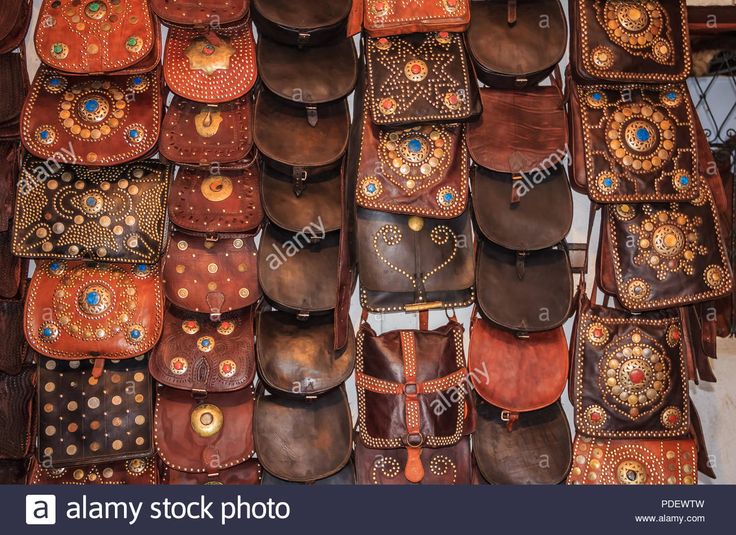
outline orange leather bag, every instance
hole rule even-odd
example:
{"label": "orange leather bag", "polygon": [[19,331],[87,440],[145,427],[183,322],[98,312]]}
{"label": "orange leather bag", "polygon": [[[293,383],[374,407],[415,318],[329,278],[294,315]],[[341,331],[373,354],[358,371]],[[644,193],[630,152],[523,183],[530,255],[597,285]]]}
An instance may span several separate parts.
{"label": "orange leather bag", "polygon": [[465,32],[470,23],[470,0],[444,0],[417,2],[410,0],[356,0],[357,3],[363,2],[363,24],[368,36],[375,37],[412,33],[440,31]]}

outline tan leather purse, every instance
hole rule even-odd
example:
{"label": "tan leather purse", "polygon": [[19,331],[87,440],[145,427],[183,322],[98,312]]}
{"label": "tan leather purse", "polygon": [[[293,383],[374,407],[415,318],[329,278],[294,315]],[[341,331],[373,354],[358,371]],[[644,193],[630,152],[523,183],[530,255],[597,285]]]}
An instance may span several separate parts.
{"label": "tan leather purse", "polygon": [[160,480],[155,457],[150,457],[139,457],[123,461],[102,462],[78,467],[60,468],[46,468],[36,460],[32,462],[27,481],[29,485],[158,485]]}
{"label": "tan leather purse", "polygon": [[365,30],[370,37],[377,37],[420,32],[424,33],[440,31],[465,32],[470,22],[470,0],[439,0],[431,2],[413,2],[409,0],[354,0],[363,4],[363,23]]}

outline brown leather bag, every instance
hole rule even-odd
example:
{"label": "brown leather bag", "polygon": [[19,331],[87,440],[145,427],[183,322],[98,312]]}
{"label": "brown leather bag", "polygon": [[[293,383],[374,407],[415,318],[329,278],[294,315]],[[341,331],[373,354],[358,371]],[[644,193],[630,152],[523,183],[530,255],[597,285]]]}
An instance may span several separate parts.
{"label": "brown leather bag", "polygon": [[4,299],[0,300],[0,339],[4,341],[4,349],[0,354],[0,374],[18,375],[23,369],[24,364],[28,364],[28,347],[23,334],[23,303],[22,299]]}
{"label": "brown leather bag", "polygon": [[414,2],[410,0],[353,0],[363,4],[363,25],[368,35],[372,37],[378,37],[421,32],[449,31],[456,32],[464,32],[470,23],[471,13],[469,0],[441,0],[434,2]]}
{"label": "brown leather bag", "polygon": [[246,19],[243,23],[236,26],[211,28],[205,30],[171,27],[168,32],[164,56],[164,76],[167,86],[175,93],[183,98],[195,101],[215,104],[228,102],[242,97],[251,90],[257,78],[255,48],[255,43],[251,29],[250,20]]}
{"label": "brown leather bag", "polygon": [[35,366],[25,366],[15,376],[0,372],[0,420],[3,426],[3,431],[0,435],[0,459],[21,459],[27,456],[32,446],[33,431],[32,426],[33,419],[32,410],[36,381]]}
{"label": "brown leather bag", "polygon": [[236,233],[247,233],[256,231],[263,218],[263,211],[260,195],[259,178],[260,172],[258,165],[254,164],[241,170],[233,169],[221,169],[214,173],[204,169],[180,167],[172,186],[168,209],[170,221],[177,227],[189,232],[211,234]]}
{"label": "brown leather bag", "polygon": [[294,482],[309,483],[323,479],[337,473],[349,462],[352,451],[352,419],[346,393],[343,386],[331,390],[308,402],[302,399],[268,393],[263,386],[259,385],[256,403],[253,431],[257,456],[264,469],[276,477]]}
{"label": "brown leather bag", "polygon": [[157,390],[154,431],[156,450],[161,460],[171,469],[191,474],[215,474],[241,464],[250,459],[254,452],[252,430],[253,426],[254,392],[251,386],[233,392],[211,393],[203,400],[198,400],[188,391],[158,385]]}
{"label": "brown leather bag", "polygon": [[148,74],[68,77],[42,66],[35,77],[21,116],[21,138],[26,149],[35,156],[57,162],[93,166],[111,166],[142,158],[155,150],[159,137],[162,112],[161,81],[160,71],[156,70]]}
{"label": "brown leather bag", "polygon": [[156,160],[145,160],[113,167],[94,169],[63,164],[50,165],[45,161],[26,156],[17,188],[15,214],[13,222],[13,253],[19,257],[58,259],[88,259],[130,263],[157,262],[164,252],[167,237],[166,204],[168,198],[171,168]]}
{"label": "brown leather bag", "polygon": [[524,413],[513,425],[513,429],[509,430],[510,421],[506,411],[479,400],[477,404],[477,419],[476,430],[473,436],[473,454],[479,471],[485,481],[498,485],[558,484],[564,480],[569,470],[572,459],[572,442],[568,421],[560,402],[558,401],[544,408]]}
{"label": "brown leather bag", "polygon": [[367,73],[366,107],[370,110],[373,122],[382,126],[396,126],[408,124],[432,122],[463,122],[481,114],[482,106],[478,96],[478,88],[472,66],[467,57],[462,34],[443,31],[438,33],[418,33],[409,35],[374,38],[367,38],[364,43]]}
{"label": "brown leather bag", "polygon": [[68,261],[38,262],[30,284],[26,301],[24,329],[27,341],[33,349],[45,356],[63,360],[94,359],[125,359],[138,356],[150,351],[160,337],[163,322],[164,300],[158,266],[142,264],[89,263]]}
{"label": "brown leather bag", "polygon": [[[252,117],[252,107],[250,95],[246,96],[234,101],[216,105],[199,103],[174,96],[164,118],[160,148],[161,156],[180,165],[207,166],[216,164],[228,166],[246,160],[253,146]],[[245,162],[248,167],[252,162]]]}
{"label": "brown leather bag", "polygon": [[5,485],[23,485],[26,481],[27,465],[28,463],[26,459],[20,460],[0,460],[0,484]]}
{"label": "brown leather bag", "polygon": [[[39,13],[34,38],[37,53],[42,61],[54,69],[74,74],[100,74],[127,71],[150,60],[150,55],[158,48],[160,58],[160,34],[157,21],[152,13],[148,2],[144,0],[123,0],[110,4],[100,1],[83,3],[76,0],[43,0]],[[158,64],[158,57],[156,61],[153,67]]]}
{"label": "brown leather bag", "polygon": [[[351,459],[340,471],[333,475],[313,482],[306,483],[306,484],[323,485],[355,485],[355,468]],[[304,483],[292,482],[278,478],[264,471],[260,485],[266,486],[293,486],[304,485]]]}
{"label": "brown leather bag", "polygon": [[253,235],[243,234],[239,235],[233,234],[218,236],[189,235],[178,231],[172,231],[162,270],[167,299],[175,305],[186,310],[208,314],[213,321],[219,321],[221,314],[245,308],[257,302],[260,296],[260,290],[258,286],[256,248]]}
{"label": "brown leather bag", "polygon": [[578,435],[575,440],[574,449],[574,459],[567,483],[574,485],[693,485],[698,483],[698,450],[696,442],[691,439],[669,440],[607,440]]}
{"label": "brown leather bag", "polygon": [[578,190],[587,192],[593,201],[603,203],[628,202],[670,202],[691,200],[698,196],[698,187],[702,182],[698,174],[698,149],[695,125],[695,115],[686,86],[682,83],[664,86],[624,85],[578,85],[569,78],[570,86],[570,99],[573,166],[573,177]]}
{"label": "brown leather bag", "polygon": [[691,69],[690,41],[687,20],[686,0],[572,0],[570,4],[569,12],[572,34],[570,56],[575,77],[586,80],[604,80],[616,82],[649,83],[678,82],[686,79]]}
{"label": "brown leather bag", "polygon": [[[0,140],[0,234],[6,233],[11,227],[11,221],[14,215],[15,196],[16,184],[19,179],[20,169],[19,156],[21,152],[21,147],[19,141],[10,141]],[[11,241],[6,238],[8,243]]]}
{"label": "brown leather bag", "polygon": [[468,49],[480,81],[489,86],[502,89],[517,89],[535,85],[544,80],[562,59],[566,51],[568,34],[565,16],[560,0],[535,0],[518,2],[514,0],[483,0],[470,2],[471,10],[471,23],[467,33]]}
{"label": "brown leather bag", "polygon": [[250,0],[151,0],[151,7],[164,24],[180,26],[209,27],[216,25],[228,25],[239,22],[247,16],[250,8]]}
{"label": "brown leather bag", "polygon": [[256,336],[259,377],[272,392],[310,398],[324,393],[344,383],[353,372],[355,361],[355,337],[351,322],[348,331],[348,343],[344,349],[336,351],[333,346],[334,328],[334,319],[325,315],[315,316],[304,320],[287,313],[261,310],[257,317]]}
{"label": "brown leather bag", "polygon": [[211,322],[208,315],[189,312],[170,305],[167,310],[160,342],[152,352],[149,362],[150,374],[160,383],[169,387],[192,391],[201,399],[211,392],[228,392],[242,389],[253,382],[256,369],[253,335],[253,319],[251,307],[224,314],[218,322]]}
{"label": "brown leather bag", "polygon": [[262,472],[261,467],[257,460],[250,459],[242,463],[227,469],[219,470],[218,472],[209,474],[184,472],[172,469],[162,463],[162,482],[171,485],[259,485],[261,482]]}
{"label": "brown leather bag", "polygon": [[9,0],[5,4],[4,8],[0,13],[0,54],[5,54],[13,50],[21,45],[27,33],[31,20],[33,12],[33,4],[32,0]]}
{"label": "brown leather bag", "polygon": [[[420,457],[422,465],[427,467],[423,479],[417,484],[424,485],[470,485],[472,478],[472,460],[470,442],[470,437],[464,437],[456,444],[448,447],[428,448],[421,449]],[[372,449],[364,446],[358,435],[355,442],[356,481],[359,485],[408,485],[417,483],[406,479],[407,450],[403,448],[393,449]]]}
{"label": "brown leather bag", "polygon": [[413,484],[424,480],[427,468],[422,461],[421,450],[453,446],[475,429],[475,411],[467,383],[468,376],[463,349],[463,327],[453,317],[448,324],[435,330],[391,331],[378,335],[364,320],[357,335],[356,386],[358,397],[358,424],[361,443],[368,448],[380,450],[406,448],[407,458],[404,468],[404,477]]}
{"label": "brown leather bag", "polygon": [[0,55],[0,104],[0,139],[17,139],[20,135],[20,118],[24,100],[28,92],[30,85],[24,51],[17,53],[7,53]]}
{"label": "brown leather bag", "polygon": [[107,363],[103,371],[98,370],[95,361],[85,359],[67,362],[38,356],[38,461],[45,467],[58,468],[149,456],[154,452],[151,438],[152,412],[152,385],[146,356]]}
{"label": "brown leather bag", "polygon": [[351,0],[321,0],[312,3],[294,2],[287,0],[252,0],[253,18],[260,34],[287,45],[304,47],[309,46],[320,46],[345,37],[347,33],[347,23],[352,5]]}
{"label": "brown leather bag", "polygon": [[29,471],[28,480],[28,485],[157,485],[160,481],[155,457],[137,457],[129,460],[102,462],[76,467],[72,466],[67,468],[48,468],[34,460]]}

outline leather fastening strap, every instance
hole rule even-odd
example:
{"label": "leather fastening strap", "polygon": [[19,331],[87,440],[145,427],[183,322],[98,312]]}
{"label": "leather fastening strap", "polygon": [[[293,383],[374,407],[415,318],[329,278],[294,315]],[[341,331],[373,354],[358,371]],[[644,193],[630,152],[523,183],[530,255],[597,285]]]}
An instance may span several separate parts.
{"label": "leather fastening strap", "polygon": [[517,21],[517,0],[508,0],[507,7],[507,22],[509,26],[515,25]]}

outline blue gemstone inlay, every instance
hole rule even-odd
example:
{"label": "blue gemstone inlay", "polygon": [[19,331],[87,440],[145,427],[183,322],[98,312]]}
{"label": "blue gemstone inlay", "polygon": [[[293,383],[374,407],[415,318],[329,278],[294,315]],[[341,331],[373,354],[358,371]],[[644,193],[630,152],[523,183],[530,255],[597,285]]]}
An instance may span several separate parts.
{"label": "blue gemstone inlay", "polygon": [[60,85],[61,84],[61,80],[58,78],[52,78],[50,81],[50,85],[55,87]]}
{"label": "blue gemstone inlay", "polygon": [[95,198],[93,197],[88,197],[86,201],[87,206],[92,207],[96,206],[97,202]]}
{"label": "blue gemstone inlay", "polygon": [[49,265],[51,266],[49,266],[52,271],[56,271],[58,270],[60,266],[59,263],[55,262],[54,262]]}
{"label": "blue gemstone inlay", "polygon": [[137,138],[138,138],[139,134],[138,130],[134,129],[129,132],[130,137],[134,139]]}
{"label": "blue gemstone inlay", "polygon": [[650,140],[651,135],[649,131],[647,129],[643,128],[639,128],[636,133],[636,136],[638,140],[642,142],[646,142]]}
{"label": "blue gemstone inlay", "polygon": [[681,185],[685,186],[689,184],[689,177],[688,177],[684,175],[682,177],[681,175],[680,181]]}
{"label": "blue gemstone inlay", "polygon": [[43,329],[43,336],[46,337],[51,337],[53,334],[53,330],[49,327],[47,327]]}
{"label": "blue gemstone inlay", "polygon": [[613,185],[613,181],[611,178],[608,178],[604,179],[604,185],[607,187],[612,187]]}
{"label": "blue gemstone inlay", "polygon": [[139,85],[143,83],[143,79],[140,77],[135,77],[134,79],[133,77],[133,82],[135,85]]}
{"label": "blue gemstone inlay", "polygon": [[372,194],[376,192],[376,185],[374,184],[369,184],[366,188],[367,192]]}
{"label": "blue gemstone inlay", "polygon": [[133,339],[137,339],[140,338],[141,334],[140,330],[136,329],[133,329],[130,334]]}
{"label": "blue gemstone inlay", "polygon": [[148,268],[147,265],[143,264],[138,264],[136,267],[136,268],[139,272],[143,272],[147,271]]}
{"label": "blue gemstone inlay", "polygon": [[85,105],[84,105],[87,112],[92,113],[96,112],[99,108],[99,102],[95,100],[91,99],[87,101],[86,100]]}
{"label": "blue gemstone inlay", "polygon": [[46,130],[44,130],[40,132],[39,137],[43,140],[45,140],[49,138],[49,132]]}
{"label": "blue gemstone inlay", "polygon": [[417,139],[413,139],[408,142],[408,149],[413,153],[421,152],[422,146],[421,142]]}
{"label": "blue gemstone inlay", "polygon": [[602,94],[598,92],[596,92],[592,94],[592,96],[593,100],[598,101],[600,101],[602,98]]}
{"label": "blue gemstone inlay", "polygon": [[205,347],[208,347],[210,345],[210,341],[206,339],[202,341],[202,345]]}
{"label": "blue gemstone inlay", "polygon": [[453,194],[448,192],[449,193],[445,193],[443,197],[444,201],[449,203],[450,202],[452,201],[454,197]]}
{"label": "blue gemstone inlay", "polygon": [[674,91],[672,92],[667,93],[666,98],[669,100],[673,101],[677,99],[677,93],[675,93]]}
{"label": "blue gemstone inlay", "polygon": [[89,292],[85,297],[86,302],[91,306],[95,306],[99,304],[101,299],[99,294],[96,292]]}

